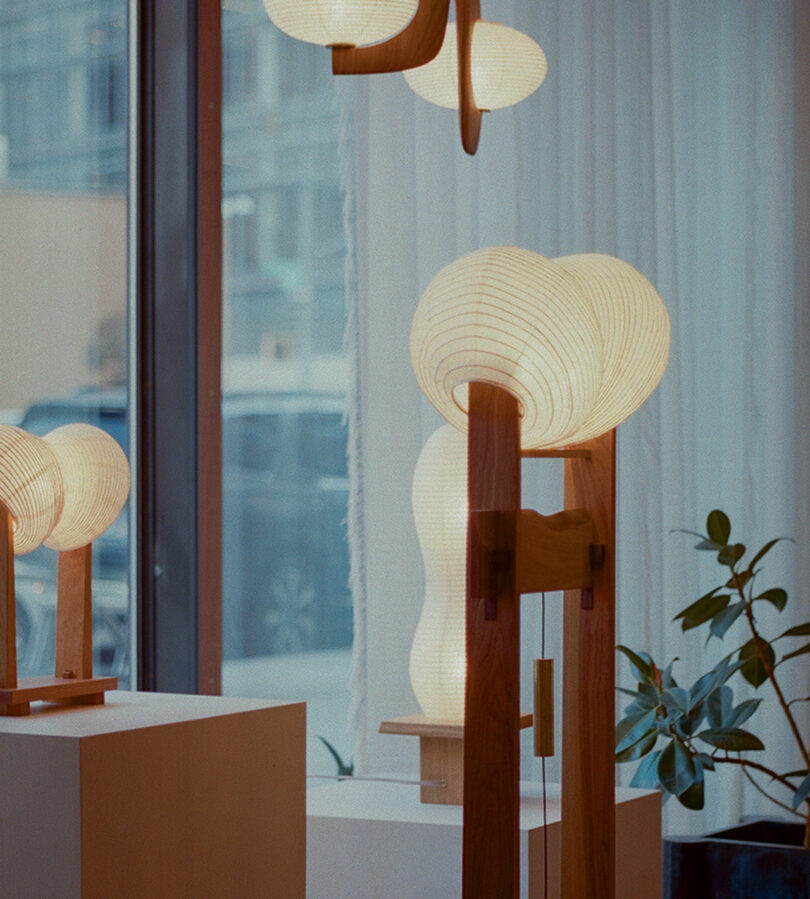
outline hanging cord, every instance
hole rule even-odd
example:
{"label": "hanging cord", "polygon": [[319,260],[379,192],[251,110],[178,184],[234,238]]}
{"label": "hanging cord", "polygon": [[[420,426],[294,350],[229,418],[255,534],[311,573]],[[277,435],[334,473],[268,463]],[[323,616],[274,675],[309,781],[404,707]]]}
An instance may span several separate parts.
{"label": "hanging cord", "polygon": [[[548,832],[547,809],[546,766],[546,756],[541,756],[542,783],[543,811],[543,846],[544,868],[544,899],[548,899]],[[546,601],[545,590],[541,595],[541,657],[545,658],[545,645]]]}

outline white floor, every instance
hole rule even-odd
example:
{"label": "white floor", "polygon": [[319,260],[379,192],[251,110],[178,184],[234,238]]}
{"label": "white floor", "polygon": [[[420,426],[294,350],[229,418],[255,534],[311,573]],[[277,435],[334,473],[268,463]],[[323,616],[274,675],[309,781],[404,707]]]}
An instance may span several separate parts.
{"label": "white floor", "polygon": [[345,761],[350,761],[351,751],[347,728],[350,692],[351,649],[347,649],[257,657],[239,660],[228,660],[223,663],[223,695],[301,701],[307,702],[307,774],[336,774],[336,766],[331,756],[317,737],[322,736],[332,744]]}

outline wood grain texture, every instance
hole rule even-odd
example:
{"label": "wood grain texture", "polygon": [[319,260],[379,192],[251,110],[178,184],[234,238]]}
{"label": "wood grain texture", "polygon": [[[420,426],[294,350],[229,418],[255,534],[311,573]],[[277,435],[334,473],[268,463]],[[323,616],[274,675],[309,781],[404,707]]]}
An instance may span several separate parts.
{"label": "wood grain texture", "polygon": [[92,545],[88,544],[73,550],[59,552],[58,559],[56,640],[54,677],[73,677],[83,679],[92,678],[92,601],[91,597]]}
{"label": "wood grain texture", "polygon": [[464,741],[457,739],[420,736],[420,776],[423,781],[445,781],[445,786],[422,785],[420,789],[420,800],[424,803],[451,805],[461,805],[463,801],[463,783]]}
{"label": "wood grain texture", "polygon": [[554,755],[554,689],[553,658],[534,659],[533,670],[534,716],[534,756],[539,757],[550,757]]}
{"label": "wood grain texture", "polygon": [[426,64],[438,54],[443,42],[448,16],[450,0],[420,0],[417,10],[408,26],[387,41],[367,47],[336,47],[332,49],[332,70],[334,75],[369,74],[400,71]]}
{"label": "wood grain texture", "polygon": [[[500,580],[500,588],[497,597],[482,596],[482,550],[471,527],[468,542],[468,574],[466,618],[467,680],[465,703],[463,897],[516,897],[519,883],[518,854],[518,784],[519,762],[518,721],[519,603],[515,580],[515,533],[506,536],[507,544],[499,549],[511,554],[511,561]],[[469,388],[468,475],[470,510],[495,510],[515,522],[520,501],[520,437],[518,404],[514,397],[497,387],[475,381]],[[485,618],[485,610],[494,603],[494,621]]]}
{"label": "wood grain texture", "polygon": [[591,586],[593,578],[589,552],[593,537],[593,525],[587,511],[582,509],[564,511],[550,516],[543,516],[531,510],[520,510],[517,521],[517,588],[519,593],[561,590]]}
{"label": "wood grain texture", "polygon": [[0,502],[0,687],[14,688],[17,684],[16,633],[14,561],[13,538],[13,518],[4,505]]}
{"label": "wood grain texture", "polygon": [[615,894],[614,760],[613,756],[615,659],[614,564],[615,542],[615,430],[583,445],[593,450],[591,459],[568,459],[565,463],[565,507],[587,509],[594,523],[594,542],[605,545],[604,562],[594,568],[591,609],[583,608],[582,591],[567,591],[564,599],[562,801],[562,899],[611,899]]}
{"label": "wood grain texture", "polygon": [[463,148],[470,155],[475,155],[479,142],[482,118],[482,112],[477,106],[474,95],[472,77],[472,40],[474,25],[481,18],[480,0],[456,0],[459,96],[460,131]]}
{"label": "wood grain texture", "polygon": [[[104,691],[117,689],[117,677],[77,678],[65,678],[42,676],[21,678],[16,688],[0,688],[0,705],[37,701],[70,702],[74,704],[95,705],[104,703]],[[0,714],[9,714],[1,709]]]}

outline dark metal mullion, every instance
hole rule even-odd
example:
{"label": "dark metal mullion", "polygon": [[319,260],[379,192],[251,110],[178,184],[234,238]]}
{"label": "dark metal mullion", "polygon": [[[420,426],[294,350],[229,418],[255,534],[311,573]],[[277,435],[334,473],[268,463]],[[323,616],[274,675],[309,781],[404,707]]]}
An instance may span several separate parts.
{"label": "dark metal mullion", "polygon": [[144,0],[139,5],[139,142],[138,353],[138,534],[140,542],[139,585],[139,688],[167,692],[196,692],[198,688],[197,384],[196,131],[196,3],[191,0]]}

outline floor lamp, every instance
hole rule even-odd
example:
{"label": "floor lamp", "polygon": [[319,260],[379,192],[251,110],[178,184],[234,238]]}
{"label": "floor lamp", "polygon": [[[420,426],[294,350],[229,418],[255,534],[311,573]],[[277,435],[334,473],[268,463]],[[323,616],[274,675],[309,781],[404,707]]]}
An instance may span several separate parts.
{"label": "floor lamp", "polygon": [[[463,891],[465,898],[518,895],[518,730],[519,594],[541,590],[565,590],[562,813],[563,895],[571,899],[614,895],[614,771],[613,752],[615,426],[641,405],[659,382],[669,353],[669,320],[659,296],[642,274],[614,257],[590,254],[550,260],[516,247],[494,247],[472,253],[442,270],[429,285],[417,309],[411,333],[411,360],[421,388],[445,419],[467,431],[469,507],[463,783],[464,820]],[[565,457],[565,510],[547,517],[520,508],[520,459],[529,456]]]}

